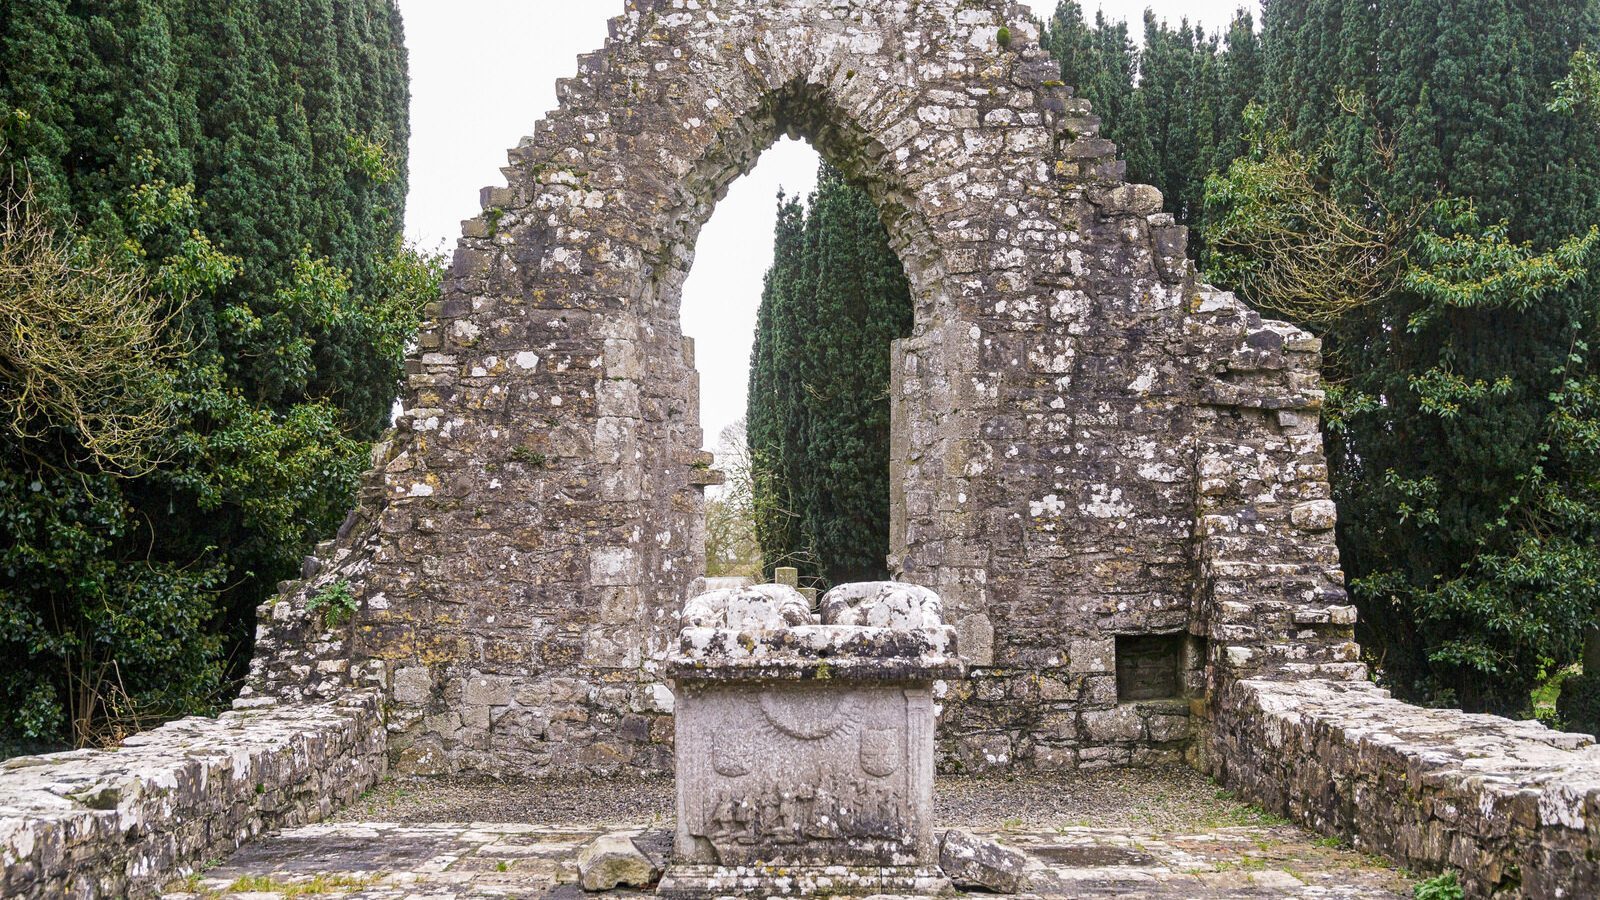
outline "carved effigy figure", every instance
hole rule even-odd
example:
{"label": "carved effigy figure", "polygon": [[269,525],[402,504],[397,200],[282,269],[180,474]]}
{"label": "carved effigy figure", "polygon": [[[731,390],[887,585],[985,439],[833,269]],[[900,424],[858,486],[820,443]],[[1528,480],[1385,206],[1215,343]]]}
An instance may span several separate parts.
{"label": "carved effigy figure", "polygon": [[755,810],[745,799],[741,798],[734,807],[734,833],[739,843],[750,844],[755,842],[757,835],[755,815]]}
{"label": "carved effigy figure", "polygon": [[836,795],[825,783],[816,789],[808,824],[807,837],[817,841],[829,841],[838,839],[840,835],[839,818],[840,814]]}
{"label": "carved effigy figure", "polygon": [[759,816],[757,832],[761,837],[768,838],[776,837],[780,830],[778,811],[778,799],[772,793],[764,793],[759,800]]}
{"label": "carved effigy figure", "polygon": [[794,795],[785,791],[780,797],[778,810],[779,822],[778,832],[775,837],[780,843],[795,843],[799,841],[800,823],[797,819],[797,809]]}
{"label": "carved effigy figure", "polygon": [[726,838],[735,834],[738,828],[738,824],[735,817],[734,803],[725,791],[719,791],[710,822],[709,836],[716,838]]}

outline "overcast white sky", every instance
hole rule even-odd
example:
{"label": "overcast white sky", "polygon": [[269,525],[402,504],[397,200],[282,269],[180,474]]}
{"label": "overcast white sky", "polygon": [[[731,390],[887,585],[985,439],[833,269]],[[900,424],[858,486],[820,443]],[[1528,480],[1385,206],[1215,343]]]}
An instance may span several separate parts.
{"label": "overcast white sky", "polygon": [[[400,0],[410,54],[412,129],[407,236],[425,248],[451,249],[459,233],[459,221],[477,215],[479,188],[504,184],[505,153],[555,104],[554,81],[575,73],[577,55],[600,48],[606,35],[606,19],[623,11],[623,0]],[[783,141],[764,156],[756,170],[735,184],[702,233],[683,301],[683,330],[695,339],[702,384],[702,422],[708,447],[714,447],[721,428],[743,415],[748,361],[762,279],[772,255],[771,237],[777,191],[806,194],[814,187],[817,158],[807,145]],[[1255,6],[1255,0],[1082,0],[1091,17],[1098,5],[1112,18],[1138,23],[1146,6],[1165,18],[1199,20],[1210,30],[1225,26],[1239,5]],[[1023,0],[1043,19],[1056,7],[1056,0]]]}

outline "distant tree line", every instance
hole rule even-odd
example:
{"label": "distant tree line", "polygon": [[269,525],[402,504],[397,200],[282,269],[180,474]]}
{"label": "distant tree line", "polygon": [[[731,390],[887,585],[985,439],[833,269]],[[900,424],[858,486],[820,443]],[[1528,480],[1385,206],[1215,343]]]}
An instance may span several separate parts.
{"label": "distant tree line", "polygon": [[216,708],[248,664],[257,606],[296,568],[309,543],[331,534],[350,506],[369,443],[385,426],[423,305],[437,288],[439,265],[400,243],[408,133],[407,69],[400,17],[391,0],[108,0],[14,0],[0,5],[0,190],[5,198],[0,250],[0,659],[0,746],[105,742],[168,717]]}
{"label": "distant tree line", "polygon": [[725,477],[724,484],[708,489],[706,497],[706,549],[708,577],[746,577],[759,581],[763,576],[761,549],[756,539],[752,465],[745,420],[741,418],[725,427],[719,435],[714,465]]}
{"label": "distant tree line", "polygon": [[1169,209],[1186,224],[1201,226],[1205,220],[1205,183],[1208,174],[1221,171],[1247,150],[1246,109],[1260,98],[1265,74],[1263,52],[1252,14],[1242,9],[1224,32],[1208,34],[1197,24],[1181,21],[1176,29],[1147,10],[1142,23],[1142,47],[1134,42],[1126,21],[1109,21],[1099,9],[1091,26],[1078,2],[1064,0],[1046,25],[1041,44],[1061,62],[1062,80],[1090,103],[1102,121],[1102,134],[1117,143],[1126,162],[1129,181],[1162,187]]}
{"label": "distant tree line", "polygon": [[[1172,213],[1192,227],[1204,275],[1263,309],[1311,328],[1326,339],[1324,434],[1341,518],[1338,538],[1354,599],[1362,610],[1362,644],[1385,683],[1412,700],[1518,715],[1528,713],[1530,688],[1575,662],[1600,610],[1600,231],[1600,69],[1587,51],[1600,35],[1600,4],[1592,0],[1270,0],[1259,33],[1246,10],[1219,33],[1145,16],[1140,47],[1123,22],[1087,21],[1080,3],[1064,0],[1045,25],[1044,44],[1061,62],[1062,79],[1090,101],[1126,157],[1130,179],[1160,186]],[[769,559],[803,548],[825,574],[836,551],[815,535],[850,532],[857,548],[885,549],[882,533],[811,505],[827,492],[863,497],[886,488],[884,431],[853,430],[851,457],[834,457],[829,429],[882,408],[888,379],[880,355],[858,352],[859,387],[817,415],[806,380],[817,376],[808,337],[831,327],[829,318],[806,318],[819,297],[846,303],[805,263],[808,234],[830,227],[814,200],[808,216],[791,200],[779,210],[778,260],[767,281],[753,362],[750,425],[759,500],[775,511],[758,530]],[[1561,700],[1569,725],[1600,726],[1600,671],[1568,680]],[[909,324],[904,300],[871,299],[857,305],[898,317],[870,336],[885,343]],[[877,267],[888,246],[880,231],[874,247],[851,253]],[[850,334],[864,341],[869,330],[851,322]]]}

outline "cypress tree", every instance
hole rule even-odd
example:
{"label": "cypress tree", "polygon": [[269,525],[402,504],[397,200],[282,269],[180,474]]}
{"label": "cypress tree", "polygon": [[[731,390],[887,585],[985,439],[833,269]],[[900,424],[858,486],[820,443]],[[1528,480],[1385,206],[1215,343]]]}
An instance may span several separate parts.
{"label": "cypress tree", "polygon": [[1256,32],[1253,14],[1242,8],[1229,25],[1222,50],[1215,54],[1215,78],[1208,86],[1211,90],[1212,139],[1209,156],[1196,178],[1203,184],[1205,175],[1224,171],[1233,161],[1242,157],[1248,150],[1246,111],[1251,104],[1260,101],[1263,89],[1264,63],[1260,39]]}
{"label": "cypress tree", "polygon": [[767,568],[794,564],[809,579],[824,584],[885,578],[888,543],[888,391],[890,342],[910,332],[912,311],[903,266],[890,246],[873,201],[826,165],[807,209],[795,201],[780,204],[773,269],[767,275],[753,357],[748,419],[750,444],[757,471],[757,533]]}
{"label": "cypress tree", "polygon": [[402,248],[398,229],[405,191],[406,73],[400,17],[391,0],[276,0],[250,5],[208,0],[117,0],[93,5],[56,0],[20,0],[0,6],[0,182],[12,193],[32,190],[30,209],[48,216],[57,237],[99,264],[135,273],[178,319],[170,327],[185,343],[159,385],[173,424],[147,452],[161,464],[130,473],[108,470],[69,423],[44,422],[36,434],[0,430],[0,654],[24,664],[0,675],[0,741],[88,741],[215,705],[248,660],[256,605],[343,516],[366,458],[362,440],[381,430],[398,385],[405,346],[438,279],[436,266]]}
{"label": "cypress tree", "polygon": [[1136,85],[1139,56],[1124,21],[1110,22],[1098,9],[1092,29],[1086,24],[1082,7],[1076,0],[1061,0],[1043,32],[1040,44],[1061,63],[1062,81],[1073,89],[1075,94],[1089,101],[1102,122],[1102,135],[1118,143],[1127,158],[1143,160],[1149,157],[1150,149],[1136,109]]}
{"label": "cypress tree", "polygon": [[1154,184],[1164,191],[1168,208],[1181,222],[1197,226],[1203,223],[1204,183],[1208,175],[1225,168],[1245,150],[1245,110],[1258,96],[1264,75],[1262,55],[1252,16],[1241,9],[1226,31],[1226,40],[1184,20],[1175,29],[1149,11],[1143,19],[1144,47],[1136,50],[1125,22],[1110,22],[1098,11],[1092,27],[1085,23],[1080,3],[1062,0],[1047,25],[1041,43],[1061,62],[1062,80],[1091,102],[1102,123],[1102,134],[1117,143],[1127,164],[1129,179]]}
{"label": "cypress tree", "polygon": [[850,186],[836,170],[824,167],[809,218],[817,225],[817,266],[810,305],[814,312],[802,395],[807,406],[804,481],[808,496],[804,522],[826,583],[885,579],[888,538],[889,355],[891,342],[911,332],[910,290],[900,260],[890,247],[874,203],[863,192]]}
{"label": "cypress tree", "polygon": [[1529,688],[1545,668],[1575,658],[1578,637],[1572,603],[1587,604],[1587,571],[1561,548],[1593,544],[1593,522],[1585,510],[1593,468],[1562,450],[1560,432],[1589,414],[1572,414],[1571,385],[1585,382],[1587,337],[1596,315],[1585,277],[1539,281],[1515,275],[1517,256],[1564,246],[1561,266],[1586,265],[1568,238],[1584,234],[1597,219],[1599,161],[1594,143],[1547,108],[1573,50],[1596,35],[1595,4],[1582,0],[1549,4],[1509,0],[1403,0],[1374,4],[1340,0],[1276,0],[1268,8],[1265,42],[1271,120],[1285,124],[1291,143],[1322,162],[1315,175],[1339,203],[1383,227],[1414,222],[1415,240],[1399,288],[1334,322],[1327,334],[1335,391],[1328,438],[1336,497],[1341,505],[1340,545],[1365,624],[1362,637],[1398,691],[1513,715],[1527,709]]}
{"label": "cypress tree", "polygon": [[766,275],[753,347],[747,404],[747,438],[751,454],[752,488],[757,543],[761,547],[766,577],[771,578],[776,567],[793,565],[807,555],[800,542],[799,516],[787,475],[788,421],[799,412],[792,408],[790,381],[793,373],[780,354],[780,323],[787,323],[794,305],[787,301],[796,286],[803,245],[804,208],[797,198],[786,199],[780,196],[774,242],[774,264]]}

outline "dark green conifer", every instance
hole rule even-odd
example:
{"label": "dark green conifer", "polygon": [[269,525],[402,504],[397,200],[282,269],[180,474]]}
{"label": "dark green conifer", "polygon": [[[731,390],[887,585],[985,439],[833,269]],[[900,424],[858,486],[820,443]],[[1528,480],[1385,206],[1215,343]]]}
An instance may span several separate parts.
{"label": "dark green conifer", "polygon": [[51,426],[40,439],[0,436],[0,655],[26,663],[0,675],[0,740],[92,740],[108,719],[139,726],[213,706],[248,660],[256,605],[345,514],[370,439],[385,425],[420,309],[436,288],[437,270],[400,245],[407,131],[406,63],[398,10],[390,0],[112,0],[95,4],[18,0],[0,5],[0,188],[33,192],[32,208],[47,212],[62,241],[80,240],[87,255],[141,271],[181,317],[171,327],[186,343],[163,388],[178,421],[153,452],[163,463],[132,478],[101,470],[68,425]]}
{"label": "dark green conifer", "polygon": [[[1579,638],[1570,603],[1586,595],[1592,576],[1564,548],[1594,545],[1593,462],[1559,435],[1587,428],[1588,341],[1598,314],[1587,270],[1565,280],[1527,282],[1514,277],[1520,255],[1549,250],[1590,229],[1600,211],[1596,144],[1548,108],[1573,50],[1596,36],[1595,4],[1581,0],[1556,3],[1416,0],[1372,4],[1335,0],[1276,0],[1268,8],[1265,34],[1271,121],[1285,123],[1294,146],[1323,160],[1317,176],[1356,215],[1417,223],[1402,286],[1334,323],[1327,334],[1336,393],[1328,438],[1335,492],[1341,507],[1340,545],[1365,623],[1361,636],[1395,688],[1409,695],[1513,714],[1526,712],[1529,688],[1545,669],[1575,659]],[[1454,197],[1475,203],[1473,214],[1441,213],[1438,201]],[[1569,250],[1560,258],[1567,269],[1592,267],[1590,258]]]}
{"label": "dark green conifer", "polygon": [[796,200],[780,204],[773,269],[768,274],[758,321],[748,413],[749,438],[756,470],[757,530],[767,568],[794,564],[808,578],[824,584],[885,578],[888,547],[888,394],[890,343],[909,333],[912,313],[903,267],[889,243],[873,200],[826,165],[806,210]]}
{"label": "dark green conifer", "polygon": [[767,578],[771,578],[775,567],[794,565],[808,556],[801,543],[799,514],[786,475],[786,450],[792,393],[787,380],[796,374],[783,364],[780,352],[780,322],[787,324],[793,305],[786,300],[795,287],[802,251],[805,209],[797,198],[780,198],[774,242],[774,264],[765,277],[752,353],[747,404],[747,438],[751,456],[753,506],[757,543],[761,547]]}

